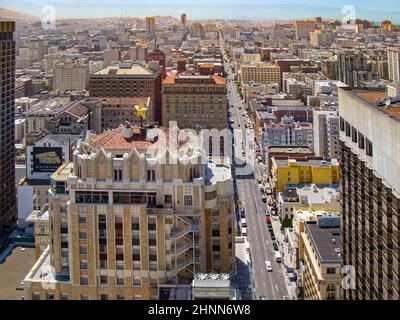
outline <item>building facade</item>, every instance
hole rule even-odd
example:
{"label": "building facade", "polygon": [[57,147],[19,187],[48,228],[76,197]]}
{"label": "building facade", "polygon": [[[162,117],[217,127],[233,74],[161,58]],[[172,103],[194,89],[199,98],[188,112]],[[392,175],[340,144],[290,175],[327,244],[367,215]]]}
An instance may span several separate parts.
{"label": "building facade", "polygon": [[400,48],[391,48],[387,50],[388,60],[388,72],[389,80],[394,82],[398,84],[400,84]]}
{"label": "building facade", "polygon": [[329,111],[313,110],[313,117],[314,151],[316,156],[328,158],[337,158],[339,150],[339,119],[337,112]]}
{"label": "building facade", "polygon": [[89,64],[69,63],[59,63],[54,67],[53,74],[54,74],[53,87],[54,90],[63,91],[82,91],[88,89],[89,75]]}
{"label": "building facade", "polygon": [[113,98],[124,97],[130,98],[135,97],[150,97],[154,109],[153,112],[153,118],[150,120],[161,122],[161,72],[150,69],[147,64],[137,63],[123,63],[117,66],[109,66],[90,76],[89,81],[89,95],[92,97],[102,97],[106,98],[113,97]]}
{"label": "building facade", "polygon": [[[51,244],[43,254],[24,280],[25,299],[158,299],[161,291],[165,295],[168,290],[179,290],[189,287],[195,273],[203,272],[232,273],[236,268],[234,243],[235,227],[233,184],[229,166],[216,163],[204,164],[201,160],[202,152],[199,146],[189,135],[179,131],[175,133],[164,128],[131,127],[127,125],[96,136],[90,136],[75,150],[73,163],[64,165],[53,174],[50,195]],[[50,270],[45,276],[43,270]]]}
{"label": "building facade", "polygon": [[171,74],[163,81],[162,90],[162,102],[163,126],[168,126],[170,121],[176,121],[179,128],[190,128],[195,130],[206,129],[223,129],[227,128],[227,91],[225,79],[217,75],[209,76]]}
{"label": "building facade", "polygon": [[16,201],[15,178],[15,146],[14,148],[15,133],[15,42],[13,37],[15,30],[15,22],[7,21],[0,21],[0,56],[2,63],[0,70],[1,83],[0,92],[1,101],[0,116],[0,178],[0,231],[6,227],[12,225],[16,219]]}
{"label": "building facade", "polygon": [[295,22],[295,32],[296,38],[297,40],[308,39],[310,38],[310,33],[314,31],[316,27],[316,22],[313,20],[300,20]]}
{"label": "building facade", "polygon": [[341,167],[341,212],[342,266],[351,266],[355,268],[355,288],[351,290],[342,290],[342,299],[362,299],[373,300],[377,299],[396,300],[400,299],[399,276],[400,278],[399,253],[400,176],[400,151],[398,147],[398,138],[400,134],[399,114],[400,104],[395,100],[391,102],[385,92],[375,90],[344,88],[339,90],[340,140],[340,148],[339,159]]}
{"label": "building facade", "polygon": [[280,68],[278,65],[263,63],[253,63],[249,64],[242,64],[240,67],[240,78],[242,83],[245,84],[252,82],[267,84],[274,83],[281,84],[281,75]]}

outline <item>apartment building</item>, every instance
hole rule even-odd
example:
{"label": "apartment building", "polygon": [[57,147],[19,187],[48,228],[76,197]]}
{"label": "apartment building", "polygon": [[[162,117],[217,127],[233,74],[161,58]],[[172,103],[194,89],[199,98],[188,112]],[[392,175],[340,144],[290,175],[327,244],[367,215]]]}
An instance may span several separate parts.
{"label": "apartment building", "polygon": [[14,145],[15,135],[15,44],[13,37],[15,30],[15,22],[9,21],[0,21],[0,54],[2,61],[2,66],[0,69],[0,77],[2,80],[0,84],[1,109],[0,118],[0,175],[1,179],[0,184],[0,232],[7,226],[11,226],[16,219],[15,161],[15,149]]}
{"label": "apartment building", "polygon": [[313,110],[313,117],[314,151],[316,156],[328,158],[337,158],[339,150],[339,117],[335,111]]}
{"label": "apartment building", "polygon": [[103,52],[103,66],[106,67],[110,66],[111,65],[115,62],[117,63],[121,61],[121,52],[118,48],[114,48],[112,47],[112,43],[113,42],[109,41],[106,48]]}
{"label": "apartment building", "polygon": [[121,64],[107,67],[89,76],[89,96],[94,97],[112,98],[126,97],[130,98],[135,97],[150,97],[154,110],[152,120],[161,123],[161,72],[158,70],[152,70],[147,64],[141,63],[121,63]]}
{"label": "apartment building", "polygon": [[338,161],[334,159],[330,160],[325,160],[320,157],[313,157],[301,159],[291,159],[287,157],[275,157],[272,161],[272,166],[271,170],[272,176],[272,187],[276,196],[278,192],[282,192],[287,185],[292,184],[326,184],[324,185],[338,184],[340,180],[339,175],[339,165]]}
{"label": "apartment building", "polygon": [[262,136],[261,143],[264,147],[277,146],[300,146],[307,147],[313,150],[313,129],[312,124],[303,122],[305,123],[295,122],[292,118],[284,117],[280,123],[265,123],[262,129],[261,138]]}
{"label": "apartment building", "polygon": [[89,64],[73,63],[59,63],[54,66],[53,72],[53,89],[57,91],[82,91],[88,89],[89,77]]}
{"label": "apartment building", "polygon": [[394,82],[398,84],[400,84],[400,48],[390,48],[387,50],[388,62],[388,72],[389,80]]}
{"label": "apartment building", "polygon": [[313,20],[300,20],[295,22],[295,31],[296,39],[299,40],[306,39],[310,39],[310,33],[314,31],[316,27],[316,22]]}
{"label": "apartment building", "polygon": [[372,72],[372,67],[368,60],[366,55],[362,52],[355,50],[345,50],[339,52],[338,57],[338,76],[340,81],[346,84],[351,87],[354,87],[360,84],[360,81],[367,79],[372,79],[376,78],[376,74]]}
{"label": "apartment building", "polygon": [[197,75],[171,74],[163,81],[162,88],[162,123],[164,127],[168,126],[170,121],[176,121],[179,128],[190,128],[195,130],[206,129],[216,129],[221,130],[227,127],[227,95],[226,80],[220,76],[214,75],[205,76]]}
{"label": "apartment building", "polygon": [[399,259],[399,224],[400,202],[400,154],[398,137],[400,137],[400,105],[398,100],[390,99],[383,90],[343,88],[339,90],[340,140],[339,158],[341,169],[341,198],[341,216],[342,266],[349,265],[355,267],[355,290],[342,290],[342,298],[347,299],[360,299],[373,300],[377,299],[392,300],[399,300],[400,296],[399,279],[400,274]]}
{"label": "apartment building", "polygon": [[151,34],[154,34],[155,32],[155,17],[146,17],[145,19],[146,27],[146,31]]}
{"label": "apartment building", "polygon": [[341,248],[340,233],[340,218],[321,218],[316,221],[310,221],[305,223],[304,230],[301,234],[303,245],[303,250],[302,254],[304,269],[303,278],[304,300],[339,300],[340,296],[341,280],[342,280],[340,263],[341,261],[341,256],[340,252]]}
{"label": "apartment building", "polygon": [[310,44],[314,47],[330,47],[332,43],[332,37],[330,32],[325,30],[315,30],[312,32],[310,32]]}
{"label": "apartment building", "polygon": [[75,149],[73,162],[60,167],[52,176],[50,198],[51,243],[24,279],[25,299],[158,299],[161,293],[168,296],[168,290],[187,294],[195,274],[204,272],[227,273],[235,272],[236,265],[234,243],[235,227],[233,182],[229,165],[202,162],[202,149],[195,136],[188,133],[153,127],[135,127],[127,125],[98,135],[90,135]]}
{"label": "apartment building", "polygon": [[280,67],[274,64],[260,63],[251,63],[249,64],[242,64],[240,67],[240,79],[243,84],[246,84],[250,82],[254,82],[264,84],[271,84],[276,83],[281,84],[281,76]]}

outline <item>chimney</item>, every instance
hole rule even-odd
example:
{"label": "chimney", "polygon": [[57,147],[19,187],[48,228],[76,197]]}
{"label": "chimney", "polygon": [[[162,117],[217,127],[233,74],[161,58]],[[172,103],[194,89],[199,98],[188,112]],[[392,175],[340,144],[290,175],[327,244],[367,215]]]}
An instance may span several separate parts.
{"label": "chimney", "polygon": [[132,137],[133,133],[133,131],[131,125],[128,121],[126,121],[123,126],[122,134],[125,139],[128,139]]}

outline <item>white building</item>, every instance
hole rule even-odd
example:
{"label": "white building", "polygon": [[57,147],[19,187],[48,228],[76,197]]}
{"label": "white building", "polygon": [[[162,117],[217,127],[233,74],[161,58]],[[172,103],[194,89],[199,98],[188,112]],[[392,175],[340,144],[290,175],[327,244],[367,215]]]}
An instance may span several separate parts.
{"label": "white building", "polygon": [[400,84],[400,48],[390,48],[392,49],[388,49],[388,62],[389,80],[394,82],[398,84]]}
{"label": "white building", "polygon": [[337,158],[339,149],[339,117],[335,111],[313,110],[313,117],[314,151],[316,156],[324,157],[329,158]]}
{"label": "white building", "polygon": [[60,63],[55,66],[53,73],[54,73],[53,88],[54,90],[65,91],[82,91],[88,89],[89,77],[89,67],[87,64],[67,63]]}

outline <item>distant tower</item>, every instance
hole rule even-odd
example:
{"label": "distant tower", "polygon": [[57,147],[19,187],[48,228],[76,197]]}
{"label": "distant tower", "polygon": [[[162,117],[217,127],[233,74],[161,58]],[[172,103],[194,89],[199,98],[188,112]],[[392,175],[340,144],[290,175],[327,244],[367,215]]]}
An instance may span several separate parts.
{"label": "distant tower", "polygon": [[186,26],[187,22],[187,20],[186,13],[182,13],[181,16],[181,24],[182,26]]}
{"label": "distant tower", "polygon": [[146,31],[151,34],[154,34],[155,32],[155,17],[146,17]]}

